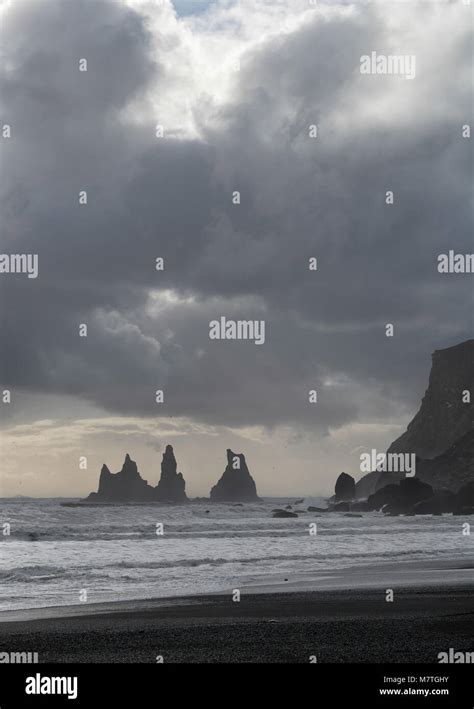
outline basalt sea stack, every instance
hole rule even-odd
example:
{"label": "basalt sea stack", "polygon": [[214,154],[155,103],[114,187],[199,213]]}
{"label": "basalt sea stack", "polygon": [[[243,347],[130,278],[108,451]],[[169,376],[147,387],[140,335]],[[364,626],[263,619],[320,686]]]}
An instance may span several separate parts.
{"label": "basalt sea stack", "polygon": [[130,502],[162,502],[181,503],[187,500],[185,492],[185,481],[181,473],[177,473],[177,466],[172,446],[168,445],[163,456],[161,467],[161,477],[157,487],[150,486],[147,481],[143,479],[138,471],[136,464],[127,453],[121,470],[113,475],[108,468],[104,463],[101,470],[98,491],[90,494],[85,501],[99,503]]}
{"label": "basalt sea stack", "polygon": [[227,448],[227,466],[222,476],[217,483],[211,490],[210,495],[211,500],[215,502],[253,502],[259,500],[255,483],[249,471],[243,454],[237,454]]}
{"label": "basalt sea stack", "polygon": [[172,446],[167,444],[161,465],[161,477],[156,489],[155,498],[157,501],[178,503],[186,501],[187,497],[185,491],[185,482],[182,473],[177,473],[177,465]]}
{"label": "basalt sea stack", "polygon": [[342,472],[339,476],[336,481],[335,488],[335,502],[346,501],[352,501],[355,497],[355,481],[353,477],[349,475],[344,472]]}
{"label": "basalt sea stack", "polygon": [[131,459],[128,453],[127,453],[121,470],[115,474],[111,473],[105,463],[102,467],[100,475],[98,492],[90,494],[87,499],[88,502],[138,502],[153,501],[154,489],[140,475],[138,471],[136,462]]}

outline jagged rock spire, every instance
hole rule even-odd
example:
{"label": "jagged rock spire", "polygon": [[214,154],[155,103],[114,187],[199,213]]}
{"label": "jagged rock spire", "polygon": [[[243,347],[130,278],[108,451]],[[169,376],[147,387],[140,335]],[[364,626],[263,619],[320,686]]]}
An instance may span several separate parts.
{"label": "jagged rock spire", "polygon": [[256,486],[254,481],[249,471],[243,454],[236,454],[231,449],[227,449],[227,466],[222,476],[215,486],[211,489],[210,496],[212,501],[224,501],[245,502],[258,501]]}

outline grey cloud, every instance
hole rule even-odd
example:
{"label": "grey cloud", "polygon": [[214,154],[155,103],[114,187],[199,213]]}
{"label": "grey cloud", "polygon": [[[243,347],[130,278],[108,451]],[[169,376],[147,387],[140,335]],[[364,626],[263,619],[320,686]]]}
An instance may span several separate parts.
{"label": "grey cloud", "polygon": [[[375,47],[391,47],[382,15],[371,7],[340,20],[313,21],[288,36],[273,38],[244,56],[231,101],[213,111],[195,109],[203,139],[154,138],[154,113],[147,124],[128,121],[126,110],[134,101],[146,108],[151,87],[166,99],[166,71],[157,57],[166,58],[180,38],[153,37],[141,15],[114,2],[80,0],[70,5],[50,1],[45,12],[26,0],[11,12],[6,68],[1,72],[2,117],[13,125],[13,139],[2,147],[5,179],[0,202],[5,225],[2,251],[39,252],[41,276],[35,281],[1,278],[2,322],[5,338],[1,366],[4,384],[43,393],[75,395],[117,413],[155,416],[154,389],[165,388],[166,406],[160,413],[231,425],[291,423],[323,432],[361,418],[398,416],[414,405],[425,385],[431,351],[472,335],[472,281],[469,276],[441,278],[436,271],[436,255],[449,249],[472,251],[469,198],[471,163],[459,130],[469,114],[469,94],[464,65],[468,58],[467,27],[456,47],[420,74],[418,89],[408,82],[398,89],[407,109],[402,118],[377,121],[378,102],[391,94],[393,77],[360,77],[359,56]],[[207,323],[217,316],[267,319],[267,342],[261,349],[250,343],[209,342]],[[148,294],[155,289],[172,289],[181,299],[154,312]],[[306,399],[309,387],[324,392],[322,405],[311,411]],[[386,188],[395,190],[396,205],[388,209],[383,202]],[[87,55],[90,68],[86,78],[77,71],[77,61]],[[307,137],[309,123],[317,123],[321,136],[314,142]],[[307,259],[315,254],[320,262],[317,274],[308,272]],[[88,189],[88,207],[77,205],[79,189]],[[385,322],[395,323],[395,339],[384,338]],[[342,377],[342,386],[324,387],[330,374]],[[78,323],[89,323],[89,338],[78,338]],[[165,272],[154,271],[155,256],[165,257]],[[231,205],[232,190],[241,191],[242,206]],[[420,30],[420,57],[430,55]],[[363,120],[355,111],[367,107]]]}

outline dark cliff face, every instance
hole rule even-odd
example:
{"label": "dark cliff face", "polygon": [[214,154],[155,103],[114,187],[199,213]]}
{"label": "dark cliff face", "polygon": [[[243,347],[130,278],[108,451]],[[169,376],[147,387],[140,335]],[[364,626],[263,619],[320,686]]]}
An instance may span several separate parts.
{"label": "dark cliff face", "polygon": [[174,454],[173,449],[171,445],[167,445],[161,465],[161,477],[156,489],[155,498],[157,501],[179,503],[187,500],[185,489],[185,481],[181,473],[177,473],[177,463]]}
{"label": "dark cliff face", "polygon": [[[401,452],[414,453],[421,458],[434,458],[442,453],[474,427],[474,344],[474,340],[469,340],[456,346],[434,352],[432,356],[432,364],[428,387],[423,398],[420,409],[408,426],[407,431],[390,445],[388,452]],[[468,390],[471,395],[471,403],[463,402],[462,392]]]}
{"label": "dark cliff face", "polygon": [[474,480],[474,430],[471,430],[459,439],[442,454],[431,460],[416,459],[416,476],[425,481],[439,489],[443,488],[456,493],[462,486]]}
{"label": "dark cliff face", "polygon": [[[474,339],[455,346],[434,352],[428,387],[422,400],[421,407],[403,434],[391,444],[387,453],[413,453],[417,455],[416,466],[416,477],[438,489],[442,488],[455,492],[464,484],[474,479],[474,406],[472,402],[474,395]],[[356,485],[357,498],[364,498],[386,485],[400,482],[405,475],[395,473],[371,472],[360,479]],[[465,391],[470,393],[471,401],[463,401]]]}
{"label": "dark cliff face", "polygon": [[[474,481],[474,429],[463,436],[438,457],[431,459],[416,458],[416,478],[430,485],[436,490],[447,490],[454,493],[458,492],[461,486]],[[356,486],[357,497],[362,498],[374,493],[387,485],[397,483],[405,479],[405,475],[400,473],[387,473],[373,472],[362,478]]]}
{"label": "dark cliff face", "polygon": [[217,502],[251,502],[259,500],[255,483],[249,471],[243,454],[236,454],[227,448],[227,466],[222,476],[215,486],[211,489],[210,496],[211,500]]}

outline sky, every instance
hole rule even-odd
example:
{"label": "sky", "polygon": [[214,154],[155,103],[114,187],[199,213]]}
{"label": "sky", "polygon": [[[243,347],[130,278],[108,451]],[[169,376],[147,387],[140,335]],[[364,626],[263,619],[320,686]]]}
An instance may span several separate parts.
{"label": "sky", "polygon": [[[418,408],[428,381],[431,352],[473,337],[472,274],[439,274],[438,254],[472,252],[472,152],[464,127],[472,122],[472,6],[457,2],[316,3],[309,0],[208,3],[185,0],[47,0],[2,0],[1,7],[0,126],[10,126],[10,136],[0,138],[0,254],[38,254],[38,277],[0,273],[1,390],[11,392],[11,402],[1,403],[1,495],[82,496],[96,489],[102,462],[117,472],[127,451],[151,485],[157,484],[163,450],[171,442],[191,496],[206,495],[225,469],[227,448],[244,453],[261,495],[330,494],[342,469],[359,479],[360,453],[374,448],[383,452],[404,429]],[[209,322],[221,318],[265,321],[265,342],[209,339]],[[370,54],[416,57],[416,75],[361,73],[361,57]],[[317,391],[317,403],[309,403],[309,391]],[[308,268],[310,258],[317,258],[317,271]],[[156,270],[156,258],[163,258],[164,270]]]}

